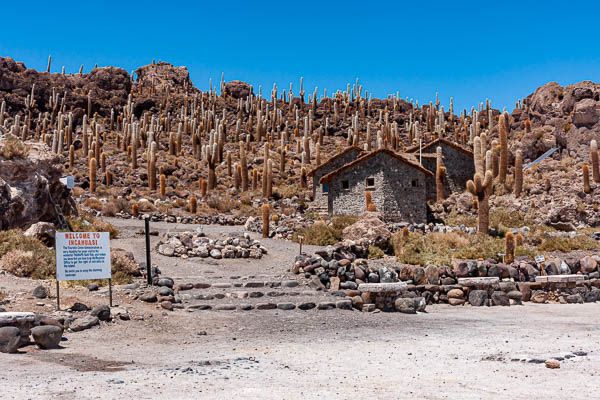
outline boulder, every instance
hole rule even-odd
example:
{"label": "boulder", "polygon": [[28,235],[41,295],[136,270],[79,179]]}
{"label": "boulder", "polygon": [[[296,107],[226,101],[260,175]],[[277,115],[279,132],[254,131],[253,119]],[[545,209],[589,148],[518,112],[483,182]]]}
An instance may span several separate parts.
{"label": "boulder", "polygon": [[93,308],[91,312],[91,315],[98,318],[101,321],[109,321],[111,318],[111,311],[109,306],[107,305],[101,305]]}
{"label": "boulder", "polygon": [[52,325],[47,325],[43,326],[39,326],[32,328],[31,333],[34,341],[40,348],[45,349],[50,349],[59,347],[59,344],[61,340],[63,331],[60,327]]}
{"label": "boulder", "polygon": [[537,290],[532,292],[530,300],[535,303],[545,303],[547,300],[548,295],[545,291]]}
{"label": "boulder", "polygon": [[584,256],[580,261],[580,265],[581,271],[588,273],[594,272],[597,268],[597,264],[598,264],[596,260],[590,256]]}
{"label": "boulder", "polygon": [[18,328],[10,326],[0,327],[0,352],[5,353],[16,353],[18,349],[20,341],[20,332]]}
{"label": "boulder", "polygon": [[32,225],[25,231],[24,235],[28,237],[33,237],[41,241],[50,247],[54,247],[55,243],[56,230],[54,224],[49,222],[37,222]]}
{"label": "boulder", "polygon": [[510,300],[508,296],[505,292],[499,291],[494,291],[492,294],[491,298],[492,302],[492,305],[497,306],[509,306],[510,304]]}
{"label": "boulder", "polygon": [[359,216],[359,220],[355,223],[347,227],[342,231],[342,235],[345,240],[351,240],[356,242],[363,241],[369,245],[373,245],[387,251],[391,237],[391,233],[384,222],[380,218],[380,214],[376,212],[365,212]]}
{"label": "boulder", "polygon": [[99,318],[89,315],[91,316],[87,316],[75,319],[70,325],[69,327],[72,331],[76,332],[85,330],[99,324]]}
{"label": "boulder", "polygon": [[396,310],[402,313],[409,314],[416,314],[419,303],[416,298],[397,298],[394,304]]}
{"label": "boulder", "polygon": [[488,294],[486,290],[471,290],[468,297],[469,303],[473,306],[477,306],[477,307],[486,305],[487,303],[488,298]]}

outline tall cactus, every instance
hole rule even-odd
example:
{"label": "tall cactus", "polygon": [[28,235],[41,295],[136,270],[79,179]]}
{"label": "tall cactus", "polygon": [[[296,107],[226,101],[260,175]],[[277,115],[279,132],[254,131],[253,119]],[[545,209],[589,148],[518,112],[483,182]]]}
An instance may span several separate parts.
{"label": "tall cactus", "polygon": [[587,194],[591,193],[590,179],[589,174],[589,167],[587,163],[584,163],[582,166],[583,181],[584,191]]}
{"label": "tall cactus", "polygon": [[166,192],[166,178],[165,174],[161,174],[159,180],[159,190],[160,198],[163,199],[165,198]]}
{"label": "tall cactus", "polygon": [[150,145],[150,147],[147,171],[148,169],[148,182],[150,190],[156,190],[156,152],[157,144],[153,141]]}
{"label": "tall cactus", "polygon": [[484,179],[480,173],[476,173],[473,180],[469,180],[467,183],[467,189],[471,194],[477,198],[478,206],[478,233],[488,234],[489,226],[489,195],[488,187],[493,184],[493,179],[492,172],[488,170],[485,173],[485,177]]}
{"label": "tall cactus", "polygon": [[95,193],[96,189],[96,182],[97,166],[97,162],[95,158],[91,158],[89,162],[89,167],[90,193]]}
{"label": "tall cactus", "polygon": [[69,169],[73,169],[74,163],[74,154],[75,148],[74,150],[74,145],[71,145],[69,148]]}
{"label": "tall cactus", "polygon": [[267,165],[267,172],[266,170],[267,177],[266,198],[270,198],[272,197],[273,177],[273,161],[269,158]]}
{"label": "tall cactus", "polygon": [[270,208],[268,204],[264,202],[261,208],[262,218],[262,237],[264,238],[268,238],[269,236],[269,220]]}
{"label": "tall cactus", "polygon": [[197,197],[194,195],[192,195],[189,200],[189,210],[191,214],[195,215],[197,212]]}
{"label": "tall cactus", "polygon": [[504,113],[499,116],[499,123],[498,123],[500,142],[500,153],[499,172],[498,179],[500,183],[505,183],[506,179],[508,164],[508,139],[507,137],[508,133],[507,129],[509,124]]}
{"label": "tall cactus", "polygon": [[523,179],[522,151],[517,149],[515,156],[515,184],[514,193],[516,198],[520,197],[522,191]]}
{"label": "tall cactus", "polygon": [[593,181],[600,184],[600,170],[598,150],[598,146],[597,142],[594,138],[590,143],[590,158],[592,169],[592,173]]}
{"label": "tall cactus", "polygon": [[248,190],[248,168],[246,152],[246,146],[244,142],[240,140],[239,144],[240,148],[240,154],[241,176],[241,183],[242,191],[245,191],[244,192]]}
{"label": "tall cactus", "polygon": [[515,239],[514,235],[512,231],[508,231],[505,236],[505,261],[508,265],[514,261],[515,251]]}
{"label": "tall cactus", "polygon": [[437,202],[443,202],[445,198],[444,193],[444,179],[446,171],[446,167],[443,166],[442,157],[442,149],[439,145],[436,150],[436,194]]}

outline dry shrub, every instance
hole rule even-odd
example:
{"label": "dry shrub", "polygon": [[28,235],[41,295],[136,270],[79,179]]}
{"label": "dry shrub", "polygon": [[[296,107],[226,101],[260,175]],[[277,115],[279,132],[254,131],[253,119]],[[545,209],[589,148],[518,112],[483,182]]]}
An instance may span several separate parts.
{"label": "dry shrub", "polygon": [[67,220],[70,226],[72,231],[77,232],[110,232],[110,238],[114,239],[118,238],[119,232],[117,228],[111,224],[102,220],[101,218],[97,218],[86,214],[80,211],[80,217],[67,217]]}
{"label": "dry shrub", "polygon": [[298,242],[298,236],[304,236],[303,243],[314,245],[332,245],[342,240],[342,233],[343,229],[357,221],[359,217],[347,215],[337,215],[333,217],[330,226],[321,221],[317,221],[312,225],[306,228],[301,229],[294,235],[292,240]]}
{"label": "dry shrub", "polygon": [[99,200],[96,198],[89,198],[83,203],[84,205],[85,206],[91,209],[98,211],[102,211],[103,207],[103,203]]}
{"label": "dry shrub", "polygon": [[[30,276],[37,279],[46,279],[55,276],[55,255],[54,250],[49,248],[38,239],[24,236],[20,230],[14,230],[0,231],[0,260],[4,269],[12,273],[11,270],[24,274],[19,276]],[[19,265],[23,262],[23,266]]]}
{"label": "dry shrub", "polygon": [[19,158],[26,158],[30,150],[29,146],[28,146],[19,139],[12,135],[8,135],[3,143],[0,147],[0,155],[4,158],[8,159]]}
{"label": "dry shrub", "polygon": [[336,236],[335,231],[330,227],[325,224],[321,223],[316,223],[310,226],[299,230],[293,237],[293,241],[299,242],[299,236],[303,236],[303,243],[313,245],[319,245],[321,246],[332,245],[340,241],[342,237]]}
{"label": "dry shrub", "polygon": [[403,237],[402,233],[396,233],[392,235],[392,245],[396,256],[399,262],[408,264],[423,265],[433,264],[438,265],[451,265],[452,259],[468,259],[487,258],[498,259],[498,253],[504,252],[504,240],[485,235],[468,235],[456,232],[446,233],[435,232],[427,235],[422,235],[419,233],[409,233],[408,237]]}
{"label": "dry shrub", "polygon": [[115,199],[110,202],[116,207],[118,213],[119,212],[130,212],[131,210],[131,205],[129,201],[125,199]]}
{"label": "dry shrub", "polygon": [[110,217],[114,217],[117,213],[119,211],[117,207],[114,203],[110,202],[105,204],[104,204],[102,208],[102,215],[105,216]]}
{"label": "dry shrub", "polygon": [[53,251],[45,248],[43,252],[26,251],[15,249],[5,254],[1,259],[2,267],[4,270],[18,277],[30,277],[34,279],[49,279],[54,278],[56,269]]}
{"label": "dry shrub", "polygon": [[215,209],[221,212],[229,212],[239,207],[238,201],[229,196],[209,196],[207,200],[206,199],[206,204],[211,208]]}
{"label": "dry shrub", "polygon": [[152,202],[148,201],[138,202],[139,211],[142,212],[152,212],[156,211],[156,208]]}
{"label": "dry shrub", "polygon": [[541,245],[537,246],[537,251],[550,252],[557,250],[567,253],[568,252],[576,250],[594,250],[599,248],[597,241],[587,236],[577,236],[573,238],[548,237],[543,241]]}
{"label": "dry shrub", "polygon": [[276,187],[275,193],[281,198],[291,198],[300,194],[300,189],[298,185],[280,185]]}

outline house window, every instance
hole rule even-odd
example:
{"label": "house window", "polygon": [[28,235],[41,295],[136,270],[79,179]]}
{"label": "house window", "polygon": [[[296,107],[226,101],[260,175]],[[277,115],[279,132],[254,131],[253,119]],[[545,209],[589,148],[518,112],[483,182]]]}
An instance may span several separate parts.
{"label": "house window", "polygon": [[328,192],[328,185],[329,184],[326,183],[322,184],[322,192],[323,194],[327,194]]}
{"label": "house window", "polygon": [[347,180],[342,180],[341,183],[342,185],[342,189],[347,190],[349,189],[349,181]]}
{"label": "house window", "polygon": [[370,189],[375,187],[375,179],[371,177],[366,179],[366,186],[369,190]]}
{"label": "house window", "polygon": [[412,187],[417,187],[419,186],[419,182],[418,179],[414,178],[416,179],[412,179],[411,184]]}

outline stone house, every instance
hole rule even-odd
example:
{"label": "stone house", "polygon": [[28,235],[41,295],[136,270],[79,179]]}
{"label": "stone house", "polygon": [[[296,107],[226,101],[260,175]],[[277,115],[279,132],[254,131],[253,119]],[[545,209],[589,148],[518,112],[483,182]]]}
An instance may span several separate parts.
{"label": "stone house", "polygon": [[426,181],[433,177],[433,173],[419,164],[410,156],[402,155],[387,149],[379,149],[365,154],[358,158],[321,177],[319,181],[320,185],[327,184],[328,214],[348,214],[353,215],[362,213],[366,211],[365,191],[370,191],[372,201],[385,220],[397,222],[425,223],[427,219],[426,190]]}
{"label": "stone house", "polygon": [[[442,163],[446,168],[446,172],[444,180],[444,193],[446,198],[452,193],[465,191],[467,181],[473,178],[475,172],[474,161],[472,152],[454,143],[442,138],[440,138],[422,146],[421,150],[422,154],[421,162],[424,167],[433,173],[433,176],[427,179],[426,183],[427,191],[427,200],[436,200],[436,191],[435,176],[437,168],[436,157],[437,146],[442,147]],[[412,153],[417,160],[419,160],[419,146],[413,146],[406,151]]]}
{"label": "stone house", "polygon": [[355,160],[361,155],[362,151],[359,147],[354,146],[350,146],[317,166],[308,173],[308,177],[312,177],[313,185],[313,201],[310,208],[318,212],[326,212],[328,205],[327,199],[328,195],[328,183],[319,184],[320,180],[322,177]]}

